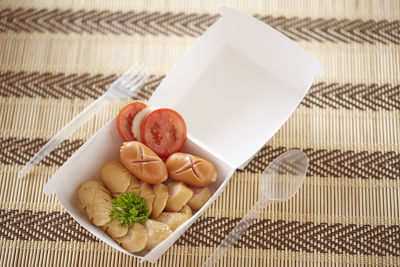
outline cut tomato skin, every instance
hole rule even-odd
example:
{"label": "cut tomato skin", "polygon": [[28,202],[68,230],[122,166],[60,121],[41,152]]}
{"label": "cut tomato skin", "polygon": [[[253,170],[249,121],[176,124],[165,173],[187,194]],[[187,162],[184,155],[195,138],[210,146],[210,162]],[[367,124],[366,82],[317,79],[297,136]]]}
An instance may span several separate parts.
{"label": "cut tomato skin", "polygon": [[136,139],[133,135],[131,128],[132,128],[132,123],[133,119],[138,112],[147,107],[147,105],[141,102],[137,101],[135,101],[123,107],[120,111],[116,119],[117,129],[119,134],[121,138],[124,142],[135,141],[136,141]]}
{"label": "cut tomato skin", "polygon": [[141,124],[141,134],[142,142],[154,151],[159,156],[162,158],[166,158],[170,155],[181,150],[186,140],[187,131],[185,122],[179,113],[173,110],[165,108],[156,109],[145,116]]}

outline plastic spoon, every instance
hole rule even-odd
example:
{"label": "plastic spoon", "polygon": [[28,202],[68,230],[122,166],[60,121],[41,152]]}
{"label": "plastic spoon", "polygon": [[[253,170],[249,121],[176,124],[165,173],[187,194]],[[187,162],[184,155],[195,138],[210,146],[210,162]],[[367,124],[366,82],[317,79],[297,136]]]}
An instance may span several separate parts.
{"label": "plastic spoon", "polygon": [[243,218],[226,238],[216,249],[203,265],[203,266],[211,266],[217,263],[220,258],[224,256],[231,246],[233,246],[250,225],[252,225],[259,215],[267,205],[273,202],[279,202],[287,200],[293,197],[303,183],[308,166],[309,161],[307,156],[301,150],[289,150],[278,157],[265,169],[260,178],[261,197],[259,200]]}

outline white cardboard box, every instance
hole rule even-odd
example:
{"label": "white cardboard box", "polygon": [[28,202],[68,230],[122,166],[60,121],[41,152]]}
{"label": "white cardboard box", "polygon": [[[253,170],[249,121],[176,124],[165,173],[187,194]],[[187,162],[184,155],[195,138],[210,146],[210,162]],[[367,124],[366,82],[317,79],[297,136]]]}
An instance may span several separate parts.
{"label": "white cardboard box", "polygon": [[315,76],[322,73],[320,65],[303,49],[281,33],[254,18],[229,8],[224,7],[220,9],[221,16],[195,43],[168,74],[154,93],[148,103],[149,107],[169,107],[179,112],[187,122],[188,138],[183,150],[210,160],[217,166],[218,178],[211,188],[216,192],[203,208],[177,229],[165,240],[151,251],[140,254],[132,254],[123,249],[103,231],[89,222],[79,203],[77,192],[79,185],[88,180],[99,179],[100,166],[113,159],[119,159],[119,151],[122,141],[117,133],[115,119],[109,122],[82,146],[54,175],[46,185],[44,190],[45,194],[56,193],[57,199],[76,221],[97,237],[116,249],[145,261],[155,262],[180,237],[220,194],[237,168],[244,166],[262,147],[284,123],[299,104],[311,85]]}

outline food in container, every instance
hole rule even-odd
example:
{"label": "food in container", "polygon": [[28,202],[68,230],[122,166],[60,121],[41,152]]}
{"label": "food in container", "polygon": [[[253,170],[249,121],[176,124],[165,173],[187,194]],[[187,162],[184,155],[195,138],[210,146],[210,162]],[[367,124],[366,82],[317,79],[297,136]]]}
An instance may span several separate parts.
{"label": "food in container", "polygon": [[[212,194],[207,186],[203,191],[199,188],[195,189],[196,194],[193,198],[193,190],[190,185],[208,185],[216,180],[217,174],[215,166],[210,162],[196,156],[186,153],[174,153],[169,156],[165,164],[151,148],[136,140],[135,135],[125,126],[131,124],[118,117],[122,116],[133,121],[140,112],[133,111],[129,113],[130,108],[146,106],[136,102],[124,106],[118,114],[116,127],[121,138],[125,141],[120,150],[120,161],[113,160],[103,165],[100,171],[100,178],[106,189],[97,181],[84,182],[79,188],[77,193],[82,208],[87,214],[89,221],[103,230],[123,248],[132,253],[153,249],[192,216],[192,210],[199,210],[205,204]],[[181,147],[180,143],[185,137],[180,136],[179,141],[175,142],[175,124],[173,123],[167,127],[157,128],[155,139],[170,141],[163,143],[163,151],[176,152],[176,143]],[[186,128],[185,121],[179,116],[181,125],[177,127]],[[169,173],[170,181],[164,183]],[[141,122],[146,123],[146,117]],[[179,114],[173,110],[172,114]],[[155,126],[157,121],[152,120]],[[120,130],[122,124],[124,128]]]}

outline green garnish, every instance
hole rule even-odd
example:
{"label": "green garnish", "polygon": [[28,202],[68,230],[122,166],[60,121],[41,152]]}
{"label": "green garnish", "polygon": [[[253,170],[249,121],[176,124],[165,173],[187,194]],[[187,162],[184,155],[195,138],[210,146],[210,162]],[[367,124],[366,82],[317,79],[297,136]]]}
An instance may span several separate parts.
{"label": "green garnish", "polygon": [[110,213],[109,217],[113,219],[115,218],[119,218],[120,226],[129,226],[136,222],[144,222],[148,220],[149,216],[149,211],[146,205],[146,200],[138,195],[137,193],[133,192],[128,192],[121,195],[117,198],[112,201],[113,207]]}

